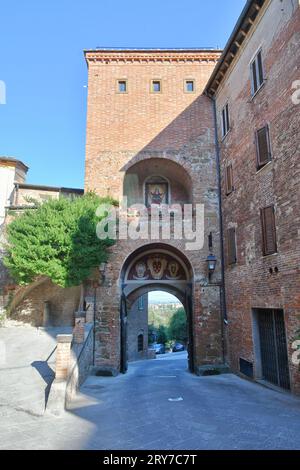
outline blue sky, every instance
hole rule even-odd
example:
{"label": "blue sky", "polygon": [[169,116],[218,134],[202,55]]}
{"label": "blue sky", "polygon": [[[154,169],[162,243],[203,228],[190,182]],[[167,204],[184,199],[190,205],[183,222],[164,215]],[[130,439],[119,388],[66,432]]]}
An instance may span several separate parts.
{"label": "blue sky", "polygon": [[146,0],[11,0],[1,4],[0,59],[0,80],[5,81],[7,92],[7,105],[0,105],[0,155],[9,155],[22,159],[30,168],[27,181],[31,183],[83,188],[84,168],[86,103],[87,72],[82,50],[91,48],[104,47],[224,47],[246,0]]}

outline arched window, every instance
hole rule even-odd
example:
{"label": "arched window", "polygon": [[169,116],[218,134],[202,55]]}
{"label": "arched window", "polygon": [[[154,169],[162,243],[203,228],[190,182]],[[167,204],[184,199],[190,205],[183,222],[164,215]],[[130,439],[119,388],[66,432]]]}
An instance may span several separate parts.
{"label": "arched window", "polygon": [[144,337],[143,333],[140,333],[138,336],[138,352],[142,352],[144,348]]}
{"label": "arched window", "polygon": [[159,176],[152,176],[147,178],[145,184],[145,203],[146,207],[150,207],[152,203],[158,205],[165,204],[169,204],[170,200],[170,196],[169,191],[170,193],[169,183],[166,178]]}

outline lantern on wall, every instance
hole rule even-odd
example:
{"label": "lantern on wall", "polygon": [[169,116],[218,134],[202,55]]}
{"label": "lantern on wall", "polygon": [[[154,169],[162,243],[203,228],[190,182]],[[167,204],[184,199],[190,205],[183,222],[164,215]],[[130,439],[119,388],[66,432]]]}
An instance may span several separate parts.
{"label": "lantern on wall", "polygon": [[206,262],[207,260],[208,273],[210,279],[212,275],[215,270],[217,261],[217,258],[212,254],[208,255]]}

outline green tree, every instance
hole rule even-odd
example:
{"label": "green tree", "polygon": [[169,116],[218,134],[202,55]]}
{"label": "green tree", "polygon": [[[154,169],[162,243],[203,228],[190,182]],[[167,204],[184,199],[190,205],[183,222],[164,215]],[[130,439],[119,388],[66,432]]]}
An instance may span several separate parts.
{"label": "green tree", "polygon": [[169,328],[169,335],[170,339],[171,339],[182,342],[182,343],[186,344],[188,339],[187,325],[187,321],[186,314],[184,308],[179,308],[174,314],[170,321]]}
{"label": "green tree", "polygon": [[157,343],[161,344],[165,344],[168,340],[168,331],[167,327],[163,325],[159,325],[158,329],[157,330]]}
{"label": "green tree", "polygon": [[115,242],[109,239],[101,240],[96,236],[96,227],[101,218],[96,215],[96,209],[101,204],[116,204],[109,198],[101,198],[92,193],[88,193],[83,196],[72,200],[68,198],[62,198],[58,200],[50,200],[39,205],[34,209],[28,209],[22,214],[14,219],[7,228],[7,238],[6,255],[4,261],[12,276],[18,284],[25,285],[30,283],[39,276],[49,277],[54,283],[62,287],[67,287],[79,285],[90,275],[95,267],[107,260],[107,248]]}

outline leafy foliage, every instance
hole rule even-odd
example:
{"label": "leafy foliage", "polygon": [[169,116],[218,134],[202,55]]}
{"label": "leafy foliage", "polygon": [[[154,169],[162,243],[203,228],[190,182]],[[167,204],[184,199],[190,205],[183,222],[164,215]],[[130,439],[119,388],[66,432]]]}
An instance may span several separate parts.
{"label": "leafy foliage", "polygon": [[[169,343],[171,344],[174,341],[178,341],[186,344],[188,339],[187,326],[187,320],[185,311],[183,307],[182,307],[174,311],[175,310],[170,311],[166,310],[168,314],[163,324],[160,314],[156,310],[155,315],[151,315],[155,321],[152,321],[148,328],[149,334],[149,344],[155,342],[164,344]],[[161,314],[162,316],[166,313],[165,308]]]}
{"label": "leafy foliage", "polygon": [[107,261],[107,247],[112,245],[114,241],[109,239],[103,240],[98,239],[96,232],[97,223],[101,220],[96,214],[97,207],[101,204],[116,204],[111,198],[101,198],[92,193],[88,193],[75,199],[63,198],[47,201],[33,209],[29,209],[12,221],[7,228],[7,238],[6,255],[4,262],[14,279],[21,285],[29,284],[38,276],[47,276],[56,284],[62,287],[68,287],[78,285],[91,274],[92,270],[102,262]]}
{"label": "leafy foliage", "polygon": [[187,321],[186,314],[184,308],[179,308],[174,314],[171,319],[170,321],[169,328],[169,338],[184,343],[186,343],[188,339],[187,325]]}

